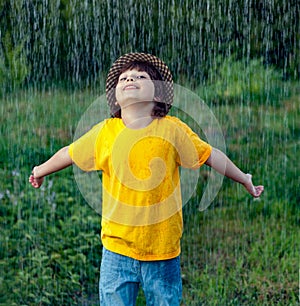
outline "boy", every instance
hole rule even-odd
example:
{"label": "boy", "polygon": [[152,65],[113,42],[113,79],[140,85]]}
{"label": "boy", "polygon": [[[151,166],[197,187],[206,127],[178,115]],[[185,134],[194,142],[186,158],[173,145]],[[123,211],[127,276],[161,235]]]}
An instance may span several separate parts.
{"label": "boy", "polygon": [[179,174],[179,166],[195,169],[205,163],[230,178],[242,184],[252,196],[259,197],[263,191],[263,186],[254,186],[250,175],[242,172],[221,152],[200,139],[190,128],[178,119],[167,115],[173,101],[173,87],[172,76],[167,66],[155,56],[142,53],[129,53],[119,58],[110,69],[106,84],[106,93],[110,109],[113,117],[98,124],[86,134],[69,146],[61,149],[42,165],[34,167],[29,180],[33,187],[38,188],[42,185],[45,176],[74,164],[85,171],[101,170],[103,182],[102,229],[101,234],[103,249],[100,277],[100,305],[135,305],[139,285],[143,288],[148,305],[180,305],[182,291],[179,256],[180,252],[180,240],[182,233],[182,211]]}

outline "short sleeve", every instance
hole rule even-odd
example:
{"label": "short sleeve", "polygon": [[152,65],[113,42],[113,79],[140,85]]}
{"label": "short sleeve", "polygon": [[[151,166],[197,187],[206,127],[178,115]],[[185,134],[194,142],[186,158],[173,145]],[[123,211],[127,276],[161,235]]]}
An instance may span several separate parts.
{"label": "short sleeve", "polygon": [[101,122],[93,127],[93,128],[69,146],[69,154],[73,162],[82,170],[87,172],[88,171],[98,170],[96,166],[96,147],[98,139],[100,136],[101,130],[105,122]]}
{"label": "short sleeve", "polygon": [[186,124],[179,120],[177,123],[179,136],[178,139],[179,139],[178,148],[179,148],[178,153],[179,160],[178,161],[181,166],[185,168],[196,169],[205,163],[209,157],[211,153],[212,149],[211,145],[204,141]]}

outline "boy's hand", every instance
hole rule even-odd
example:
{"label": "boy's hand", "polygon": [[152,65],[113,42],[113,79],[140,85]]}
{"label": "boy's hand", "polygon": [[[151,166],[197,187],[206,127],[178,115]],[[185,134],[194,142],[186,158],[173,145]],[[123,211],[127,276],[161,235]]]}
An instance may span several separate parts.
{"label": "boy's hand", "polygon": [[72,165],[72,160],[69,154],[69,147],[65,146],[54,154],[52,157],[42,164],[39,165],[34,167],[31,174],[29,178],[29,182],[34,188],[38,188],[43,184],[44,178],[48,175],[61,170],[71,165]]}
{"label": "boy's hand", "polygon": [[37,177],[36,168],[36,166],[32,171],[32,173],[29,178],[29,182],[34,188],[38,188],[43,184],[44,178],[45,177]]}
{"label": "boy's hand", "polygon": [[250,174],[246,174],[246,180],[244,184],[243,184],[246,189],[252,196],[256,198],[260,197],[260,196],[264,190],[264,186],[254,186],[252,182],[252,175]]}

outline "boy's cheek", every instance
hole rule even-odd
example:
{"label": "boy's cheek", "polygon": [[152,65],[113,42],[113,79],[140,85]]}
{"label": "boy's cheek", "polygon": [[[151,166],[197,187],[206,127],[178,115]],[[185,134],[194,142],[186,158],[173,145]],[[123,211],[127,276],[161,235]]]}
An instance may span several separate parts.
{"label": "boy's cheek", "polygon": [[120,87],[118,88],[117,86],[116,89],[115,93],[116,101],[120,102],[118,101],[122,100],[122,91]]}

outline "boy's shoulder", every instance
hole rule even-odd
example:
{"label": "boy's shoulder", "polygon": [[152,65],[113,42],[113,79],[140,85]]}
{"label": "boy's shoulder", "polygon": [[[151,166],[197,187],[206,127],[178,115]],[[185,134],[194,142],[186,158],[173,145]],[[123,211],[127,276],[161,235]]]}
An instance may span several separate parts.
{"label": "boy's shoulder", "polygon": [[99,123],[98,124],[103,126],[104,127],[110,126],[109,127],[115,126],[120,124],[121,119],[119,118],[108,118],[106,119],[105,119]]}
{"label": "boy's shoulder", "polygon": [[118,118],[110,118],[108,119],[104,119],[104,120],[94,124],[90,128],[86,133],[88,135],[92,134],[97,135],[102,135],[100,134],[104,131],[111,130],[118,122]]}
{"label": "boy's shoulder", "polygon": [[118,132],[118,131],[123,129],[123,126],[122,119],[118,118],[108,118],[99,123],[101,125],[101,129],[105,134],[109,133],[113,133]]}
{"label": "boy's shoulder", "polygon": [[189,128],[188,125],[179,118],[175,116],[168,115],[164,117],[166,118],[165,119],[170,123],[183,128]]}
{"label": "boy's shoulder", "polygon": [[170,115],[166,115],[164,118],[167,120],[171,122],[177,123],[181,124],[179,123],[182,123],[181,119],[178,118],[178,117]]}

